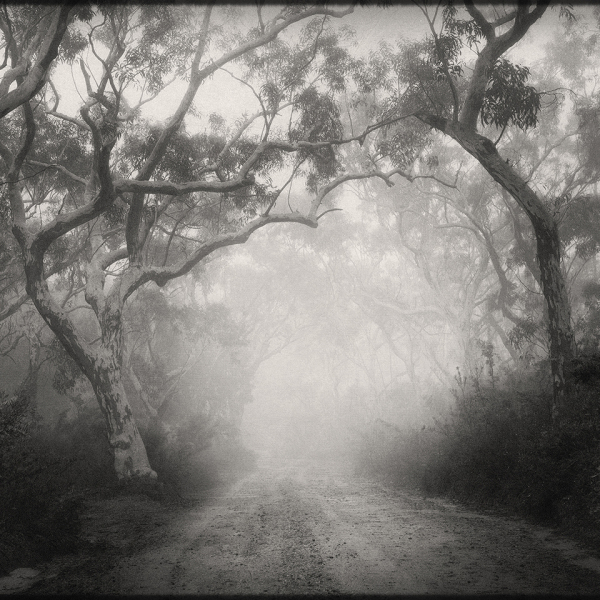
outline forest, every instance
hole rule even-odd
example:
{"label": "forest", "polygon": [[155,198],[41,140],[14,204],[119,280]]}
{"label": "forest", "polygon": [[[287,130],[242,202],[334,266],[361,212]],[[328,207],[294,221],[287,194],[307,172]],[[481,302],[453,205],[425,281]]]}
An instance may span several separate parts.
{"label": "forest", "polygon": [[449,2],[403,4],[31,4],[2,4],[0,13],[0,576],[30,557],[46,558],[76,547],[83,502],[93,494],[145,493],[166,503],[240,477],[263,457],[343,459],[360,476],[566,528],[597,542],[600,527],[600,9],[586,4]]}

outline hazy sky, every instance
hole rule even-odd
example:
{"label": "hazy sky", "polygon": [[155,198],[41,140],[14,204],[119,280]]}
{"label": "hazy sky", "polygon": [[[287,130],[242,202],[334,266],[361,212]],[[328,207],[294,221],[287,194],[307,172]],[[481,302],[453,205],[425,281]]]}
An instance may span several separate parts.
{"label": "hazy sky", "polygon": [[[357,7],[354,13],[343,18],[335,23],[348,25],[355,29],[358,45],[355,51],[364,53],[376,48],[382,38],[392,42],[400,37],[413,38],[421,36],[427,31],[422,15],[415,6],[402,5],[384,9],[374,7],[366,8]],[[229,85],[231,79],[225,73],[217,73],[208,85],[201,89],[198,95],[200,110],[205,114],[215,111],[226,115],[229,105],[239,115],[239,106],[254,99],[249,91],[240,89],[239,84]],[[73,70],[67,65],[61,64],[57,66],[55,78],[62,93],[60,109],[67,114],[75,114],[84,100],[80,95],[85,97],[84,86],[78,65],[74,65]],[[169,117],[185,88],[185,83],[173,84],[154,101],[147,105],[148,116],[160,120]],[[255,13],[252,13],[252,20],[255,21]],[[285,40],[285,32],[280,36]]]}
{"label": "hazy sky", "polygon": [[[340,25],[348,25],[356,31],[357,46],[353,52],[366,54],[371,50],[376,49],[382,40],[393,44],[399,39],[419,39],[428,33],[428,27],[421,11],[413,4],[401,4],[383,9],[378,7],[356,7],[354,13],[334,22]],[[216,111],[226,117],[228,112],[234,114],[236,119],[240,114],[240,105],[247,110],[254,110],[256,101],[249,90],[243,88],[223,72],[216,74],[210,82],[199,91],[197,105],[204,116]],[[558,22],[558,10],[549,10],[514,52],[520,62],[530,65],[540,54],[546,40],[550,39]],[[55,77],[62,95],[60,109],[67,114],[76,114],[84,100],[80,95],[85,97],[83,81],[78,66],[71,67],[61,64],[57,68]],[[157,120],[163,120],[171,115],[185,88],[185,83],[181,82],[173,84],[145,107],[145,116]],[[249,15],[255,22],[255,14],[252,10]],[[581,10],[585,7],[577,6],[577,10]],[[280,36],[285,39],[285,32]]]}

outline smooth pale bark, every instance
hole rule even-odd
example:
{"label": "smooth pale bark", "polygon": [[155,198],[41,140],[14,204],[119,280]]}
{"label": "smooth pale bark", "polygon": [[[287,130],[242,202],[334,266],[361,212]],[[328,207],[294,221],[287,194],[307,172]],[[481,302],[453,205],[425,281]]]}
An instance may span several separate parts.
{"label": "smooth pale bark", "polygon": [[549,325],[550,349],[550,356],[554,396],[553,416],[557,416],[563,407],[567,383],[565,375],[566,366],[574,356],[574,338],[571,321],[571,310],[564,275],[561,268],[561,247],[557,223],[544,204],[522,178],[499,154],[495,146],[489,139],[458,123],[421,112],[417,118],[454,139],[485,168],[488,173],[512,196],[526,213],[533,227],[536,239],[541,288],[547,305]]}
{"label": "smooth pale bark", "polygon": [[[67,28],[70,14],[74,7],[74,3],[69,3],[57,8],[53,13],[37,25],[46,29],[43,38],[39,37],[36,59],[33,64],[28,64],[29,57],[26,52],[17,59],[13,55],[13,67],[6,72],[0,82],[0,119],[15,110],[35,96],[45,84],[49,68],[58,54],[60,44]],[[6,39],[8,32],[8,38],[5,42],[12,46],[15,42],[10,33],[10,24],[2,18],[1,28]],[[12,87],[16,81],[17,85]]]}
{"label": "smooth pale bark", "polygon": [[24,250],[27,291],[40,314],[91,383],[106,423],[108,442],[114,457],[114,466],[117,477],[121,480],[144,476],[155,478],[156,474],[151,467],[121,380],[121,363],[122,333],[119,320],[108,314],[104,317],[102,346],[99,350],[89,345],[78,331],[66,313],[54,299],[43,276],[42,261],[33,254],[30,247],[25,246]]}
{"label": "smooth pale bark", "polygon": [[113,454],[115,471],[119,479],[127,479],[145,477],[155,478],[156,474],[150,467],[146,451],[138,429],[122,383],[120,365],[117,364],[113,355],[106,353],[106,355],[97,359],[94,371],[90,379],[106,422],[109,445]]}
{"label": "smooth pale bark", "polygon": [[130,365],[128,366],[127,373],[132,384],[134,388],[144,407],[151,418],[155,418],[158,416],[158,412],[150,403],[148,396],[132,366]]}

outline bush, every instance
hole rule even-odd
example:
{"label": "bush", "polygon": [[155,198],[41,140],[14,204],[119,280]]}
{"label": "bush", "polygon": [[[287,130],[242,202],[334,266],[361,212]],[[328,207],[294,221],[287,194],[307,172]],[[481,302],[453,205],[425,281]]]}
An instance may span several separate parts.
{"label": "bush", "polygon": [[484,382],[476,380],[469,386],[459,376],[454,408],[434,426],[417,431],[384,435],[375,429],[370,432],[370,446],[362,459],[362,466],[372,473],[382,475],[395,483],[414,486],[427,493],[448,495],[458,499],[484,505],[504,506],[520,514],[556,524],[600,529],[600,409],[597,392],[600,370],[597,357],[582,357],[571,370],[571,389],[567,407],[557,423],[550,421],[551,394],[548,385],[541,384],[538,373],[511,374],[502,381]]}
{"label": "bush", "polygon": [[78,409],[76,417],[69,420],[61,418],[54,429],[47,428],[42,431],[44,439],[43,443],[48,450],[58,456],[68,457],[70,461],[70,467],[62,473],[63,486],[92,489],[99,489],[116,484],[117,479],[114,470],[113,457],[107,441],[105,420],[97,405],[93,403],[88,405],[81,405]]}
{"label": "bush", "polygon": [[169,425],[155,419],[141,431],[151,465],[158,475],[160,481],[170,490],[180,495],[184,493],[212,487],[222,482],[238,476],[243,472],[254,468],[256,459],[252,453],[242,445],[234,431],[224,432],[209,422],[204,415],[192,415],[182,423],[175,425]]}
{"label": "bush", "polygon": [[73,551],[77,545],[80,521],[79,514],[83,499],[82,489],[101,486],[112,477],[112,464],[105,440],[99,434],[99,419],[92,413],[82,414],[71,423],[61,423],[53,430],[41,425],[29,396],[22,394],[13,399],[2,393],[0,401],[0,521],[0,572],[5,574],[17,566],[31,565],[39,560],[50,558],[53,554]]}

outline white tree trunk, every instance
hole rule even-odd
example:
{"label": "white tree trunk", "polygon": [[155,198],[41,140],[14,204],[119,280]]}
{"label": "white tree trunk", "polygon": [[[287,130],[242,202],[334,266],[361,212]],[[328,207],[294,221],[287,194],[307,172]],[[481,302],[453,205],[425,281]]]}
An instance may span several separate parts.
{"label": "white tree trunk", "polygon": [[106,422],[108,442],[114,457],[114,466],[117,477],[121,480],[143,477],[155,478],[156,474],[150,466],[145,448],[138,429],[121,380],[121,369],[115,362],[114,357],[107,356],[98,360],[93,374],[90,379]]}
{"label": "white tree trunk", "polygon": [[108,441],[113,454],[116,475],[121,480],[142,477],[156,478],[156,474],[150,467],[145,448],[137,427],[131,407],[128,402],[121,379],[122,339],[120,312],[106,313],[105,318],[100,321],[103,331],[103,347],[99,350],[89,345],[66,313],[54,299],[42,274],[41,261],[25,250],[27,282],[27,291],[40,314],[91,383],[106,421]]}

